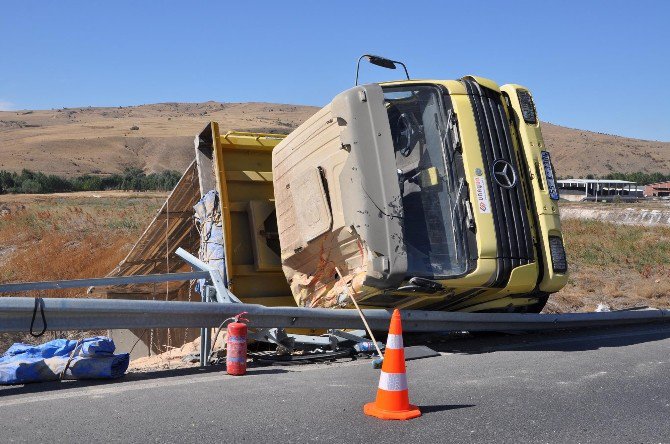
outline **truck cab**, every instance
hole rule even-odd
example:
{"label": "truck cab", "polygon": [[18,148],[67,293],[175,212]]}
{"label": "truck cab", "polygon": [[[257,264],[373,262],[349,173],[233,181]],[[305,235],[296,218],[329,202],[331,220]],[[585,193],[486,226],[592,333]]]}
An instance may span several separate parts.
{"label": "truck cab", "polygon": [[[362,306],[442,310],[540,312],[550,293],[561,290],[568,278],[557,202],[558,198],[550,156],[545,147],[533,99],[527,87],[511,84],[500,87],[493,81],[475,76],[466,76],[458,80],[406,80],[358,85],[340,94],[277,145],[272,152],[272,171],[282,269],[298,306],[327,307],[348,306],[350,293]],[[387,67],[394,62],[382,58]]]}

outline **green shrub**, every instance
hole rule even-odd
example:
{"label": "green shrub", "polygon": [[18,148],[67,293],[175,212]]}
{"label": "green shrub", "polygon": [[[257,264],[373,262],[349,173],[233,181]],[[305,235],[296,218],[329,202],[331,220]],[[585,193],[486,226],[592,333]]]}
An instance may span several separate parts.
{"label": "green shrub", "polygon": [[143,170],[133,167],[127,167],[122,174],[116,174],[105,176],[84,175],[72,178],[65,178],[24,169],[20,174],[15,172],[0,171],[0,194],[15,193],[33,194],[38,193],[50,193],[80,191],[93,191],[112,190],[143,191],[150,190],[167,191],[172,190],[181,178],[181,174],[176,171],[164,171],[159,173],[145,174]]}
{"label": "green shrub", "polygon": [[22,181],[20,189],[21,193],[28,194],[33,194],[42,193],[43,191],[42,184],[41,186],[40,182],[34,179],[27,179]]}

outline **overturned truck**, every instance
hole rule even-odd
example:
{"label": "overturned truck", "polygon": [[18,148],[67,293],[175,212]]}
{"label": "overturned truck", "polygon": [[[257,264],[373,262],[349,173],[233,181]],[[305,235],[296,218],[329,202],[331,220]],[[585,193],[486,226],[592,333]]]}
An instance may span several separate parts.
{"label": "overturned truck", "polygon": [[[231,291],[244,302],[315,307],[349,307],[349,293],[364,307],[392,307],[432,310],[540,312],[550,294],[561,289],[567,281],[567,265],[562,237],[553,168],[541,134],[540,124],[530,91],[520,85],[499,85],[475,75],[456,80],[411,80],[359,85],[341,93],[289,135],[222,132],[213,121],[195,138],[196,158],[152,225],[114,274],[176,271],[185,264],[172,255],[177,247],[202,251],[208,234],[193,227],[192,208],[208,191],[215,190],[218,197],[214,217],[221,228],[221,241],[225,259],[221,264]],[[186,284],[163,291],[167,298],[184,299]],[[137,288],[112,289],[110,297],[126,297]],[[370,56],[370,62],[388,67],[396,62]]]}
{"label": "overturned truck", "polygon": [[333,101],[285,138],[272,152],[272,168],[281,264],[296,303],[301,306],[337,307],[349,304],[347,293],[352,293],[363,306],[442,310],[540,312],[550,295],[564,286],[568,275],[557,204],[558,196],[549,154],[545,149],[532,97],[526,88],[516,85],[497,86],[493,81],[470,75],[458,81],[405,81],[357,86],[336,96]]}

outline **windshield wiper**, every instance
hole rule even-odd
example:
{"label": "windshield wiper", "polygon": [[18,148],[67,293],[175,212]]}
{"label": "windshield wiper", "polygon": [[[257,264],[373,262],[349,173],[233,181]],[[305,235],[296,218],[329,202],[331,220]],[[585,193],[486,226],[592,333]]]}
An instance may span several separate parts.
{"label": "windshield wiper", "polygon": [[398,291],[421,291],[427,293],[435,293],[444,289],[443,285],[438,282],[429,279],[418,277],[412,277],[409,281],[409,285],[403,286],[398,288]]}
{"label": "windshield wiper", "polygon": [[461,202],[461,193],[464,187],[465,182],[463,178],[459,178],[459,186],[457,191],[455,195],[454,196],[454,200],[455,202],[452,208],[452,213],[456,212],[456,208]]}

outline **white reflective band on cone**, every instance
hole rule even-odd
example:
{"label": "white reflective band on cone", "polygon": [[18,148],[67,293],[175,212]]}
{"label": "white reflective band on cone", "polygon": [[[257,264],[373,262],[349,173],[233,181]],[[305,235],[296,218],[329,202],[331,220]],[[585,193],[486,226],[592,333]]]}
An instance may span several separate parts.
{"label": "white reflective band on cone", "polygon": [[378,388],[383,390],[390,391],[400,391],[408,389],[406,375],[405,373],[388,373],[381,371],[380,379]]}
{"label": "white reflective band on cone", "polygon": [[403,349],[404,345],[403,344],[403,339],[402,335],[393,334],[389,334],[387,338],[386,348],[389,349]]}

